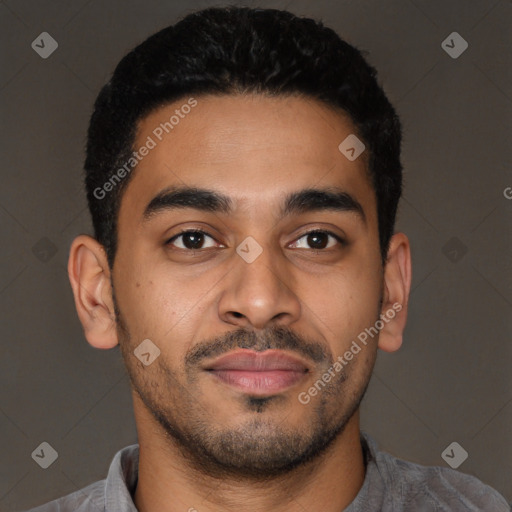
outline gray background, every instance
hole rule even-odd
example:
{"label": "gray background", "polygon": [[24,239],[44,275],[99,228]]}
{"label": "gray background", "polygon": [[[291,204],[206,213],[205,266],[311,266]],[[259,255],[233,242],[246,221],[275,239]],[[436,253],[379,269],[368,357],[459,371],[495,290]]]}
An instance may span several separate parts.
{"label": "gray background", "polygon": [[[512,54],[512,3],[508,1],[430,1],[426,0],[279,2],[259,2],[262,7],[286,8],[298,14],[319,17],[356,47],[370,51],[369,61],[378,68],[380,80],[404,123],[405,188],[397,228],[410,236],[413,256],[413,282],[409,318],[402,349],[396,354],[381,353],[362,410],[362,424],[384,450],[420,464],[448,466],[440,455],[453,440],[461,444],[470,455],[458,470],[473,474],[512,500],[511,200],[507,200],[503,190],[511,186]],[[95,97],[121,57],[143,39],[194,9],[215,4],[207,1],[1,1],[0,5],[2,35],[0,93],[2,107],[0,217],[2,242],[0,284],[2,338],[0,364],[0,510],[22,510],[68,493],[104,477],[115,451],[137,441],[128,382],[118,349],[102,352],[87,345],[76,315],[66,271],[67,252],[74,235],[91,230],[81,180],[86,127]],[[32,460],[31,453],[44,440],[58,451],[58,460],[45,471]],[[42,59],[30,46],[42,31],[49,32],[60,46],[48,59]],[[470,44],[460,58],[452,59],[440,45],[455,30]]]}

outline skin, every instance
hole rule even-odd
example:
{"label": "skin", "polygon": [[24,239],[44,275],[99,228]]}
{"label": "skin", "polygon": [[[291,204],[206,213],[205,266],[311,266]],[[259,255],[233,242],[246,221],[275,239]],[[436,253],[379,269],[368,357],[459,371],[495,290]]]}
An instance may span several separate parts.
{"label": "skin", "polygon": [[[140,512],[296,511],[313,510],[340,512],[352,502],[364,482],[365,470],[359,435],[359,403],[368,385],[378,349],[391,352],[401,347],[411,280],[410,242],[402,232],[393,234],[385,267],[380,262],[376,198],[366,173],[366,152],[353,162],[342,156],[337,145],[356,130],[348,117],[309,98],[249,96],[197,97],[198,105],[140,162],[124,192],[119,213],[118,249],[112,271],[102,246],[92,238],[81,234],[72,244],[68,267],[77,310],[89,344],[105,350],[119,343],[130,378],[140,449],[139,478],[134,500]],[[209,357],[190,360],[199,348],[216,349],[219,355],[241,346],[256,349],[279,348],[306,361],[310,370],[297,385],[259,401],[202,370]],[[206,212],[191,208],[161,211],[144,221],[143,210],[158,193],[172,185],[186,185],[211,189],[229,196],[234,204],[232,214]],[[309,211],[280,218],[280,208],[286,194],[313,187],[337,187],[351,194],[364,207],[365,223],[352,211]],[[380,314],[392,309],[393,304],[401,304],[401,309],[362,349],[307,405],[298,400],[299,393],[308,390],[367,327],[374,325]],[[157,109],[139,123],[136,149],[186,101],[180,101]],[[183,229],[202,229],[214,238],[204,237],[200,250],[186,249],[184,237],[165,243]],[[132,353],[148,337],[161,351],[159,358],[146,367]],[[250,235],[264,250],[256,260],[248,264],[235,250]],[[346,247],[324,235],[325,248],[313,247],[306,233],[312,229],[331,231],[347,240]],[[300,347],[308,347],[319,356],[314,361]]]}

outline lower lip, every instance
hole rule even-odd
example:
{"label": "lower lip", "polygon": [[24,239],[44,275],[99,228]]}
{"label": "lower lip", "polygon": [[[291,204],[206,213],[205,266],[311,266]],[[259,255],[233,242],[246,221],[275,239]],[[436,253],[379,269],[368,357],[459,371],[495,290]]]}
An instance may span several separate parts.
{"label": "lower lip", "polygon": [[257,395],[266,395],[278,393],[296,384],[304,378],[306,373],[302,372],[287,370],[251,371],[243,370],[213,370],[209,372],[225,383],[242,391]]}

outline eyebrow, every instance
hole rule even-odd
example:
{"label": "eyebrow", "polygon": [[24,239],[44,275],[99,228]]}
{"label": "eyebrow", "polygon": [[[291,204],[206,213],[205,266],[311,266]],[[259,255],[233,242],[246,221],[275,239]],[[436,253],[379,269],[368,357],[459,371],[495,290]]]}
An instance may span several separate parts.
{"label": "eyebrow", "polygon": [[[163,190],[154,197],[145,208],[143,215],[143,222],[148,221],[156,215],[171,210],[190,208],[201,211],[228,215],[233,213],[233,202],[230,197],[213,190],[186,186],[172,186]],[[285,197],[280,213],[280,218],[295,214],[318,211],[337,211],[354,213],[366,225],[366,215],[360,202],[347,192],[335,187],[309,188],[290,193]]]}

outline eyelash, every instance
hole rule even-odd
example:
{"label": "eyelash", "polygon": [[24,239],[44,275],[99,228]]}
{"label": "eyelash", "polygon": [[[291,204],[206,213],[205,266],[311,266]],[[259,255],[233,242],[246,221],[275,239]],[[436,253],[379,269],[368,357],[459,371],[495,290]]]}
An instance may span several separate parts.
{"label": "eyelash", "polygon": [[[347,245],[346,241],[338,235],[328,230],[314,229],[304,233],[299,237],[295,241],[295,242],[311,234],[315,234],[319,233],[324,234],[331,236],[343,247]],[[177,239],[181,236],[188,233],[196,233],[208,236],[209,237],[216,241],[215,237],[205,231],[198,229],[187,229],[189,230],[184,230],[178,233],[165,242],[166,246],[170,245]],[[309,250],[318,251],[327,251],[332,248],[316,249],[312,248]],[[191,252],[195,249],[188,249],[176,248],[179,250]],[[201,248],[196,250],[198,251],[205,250]]]}

